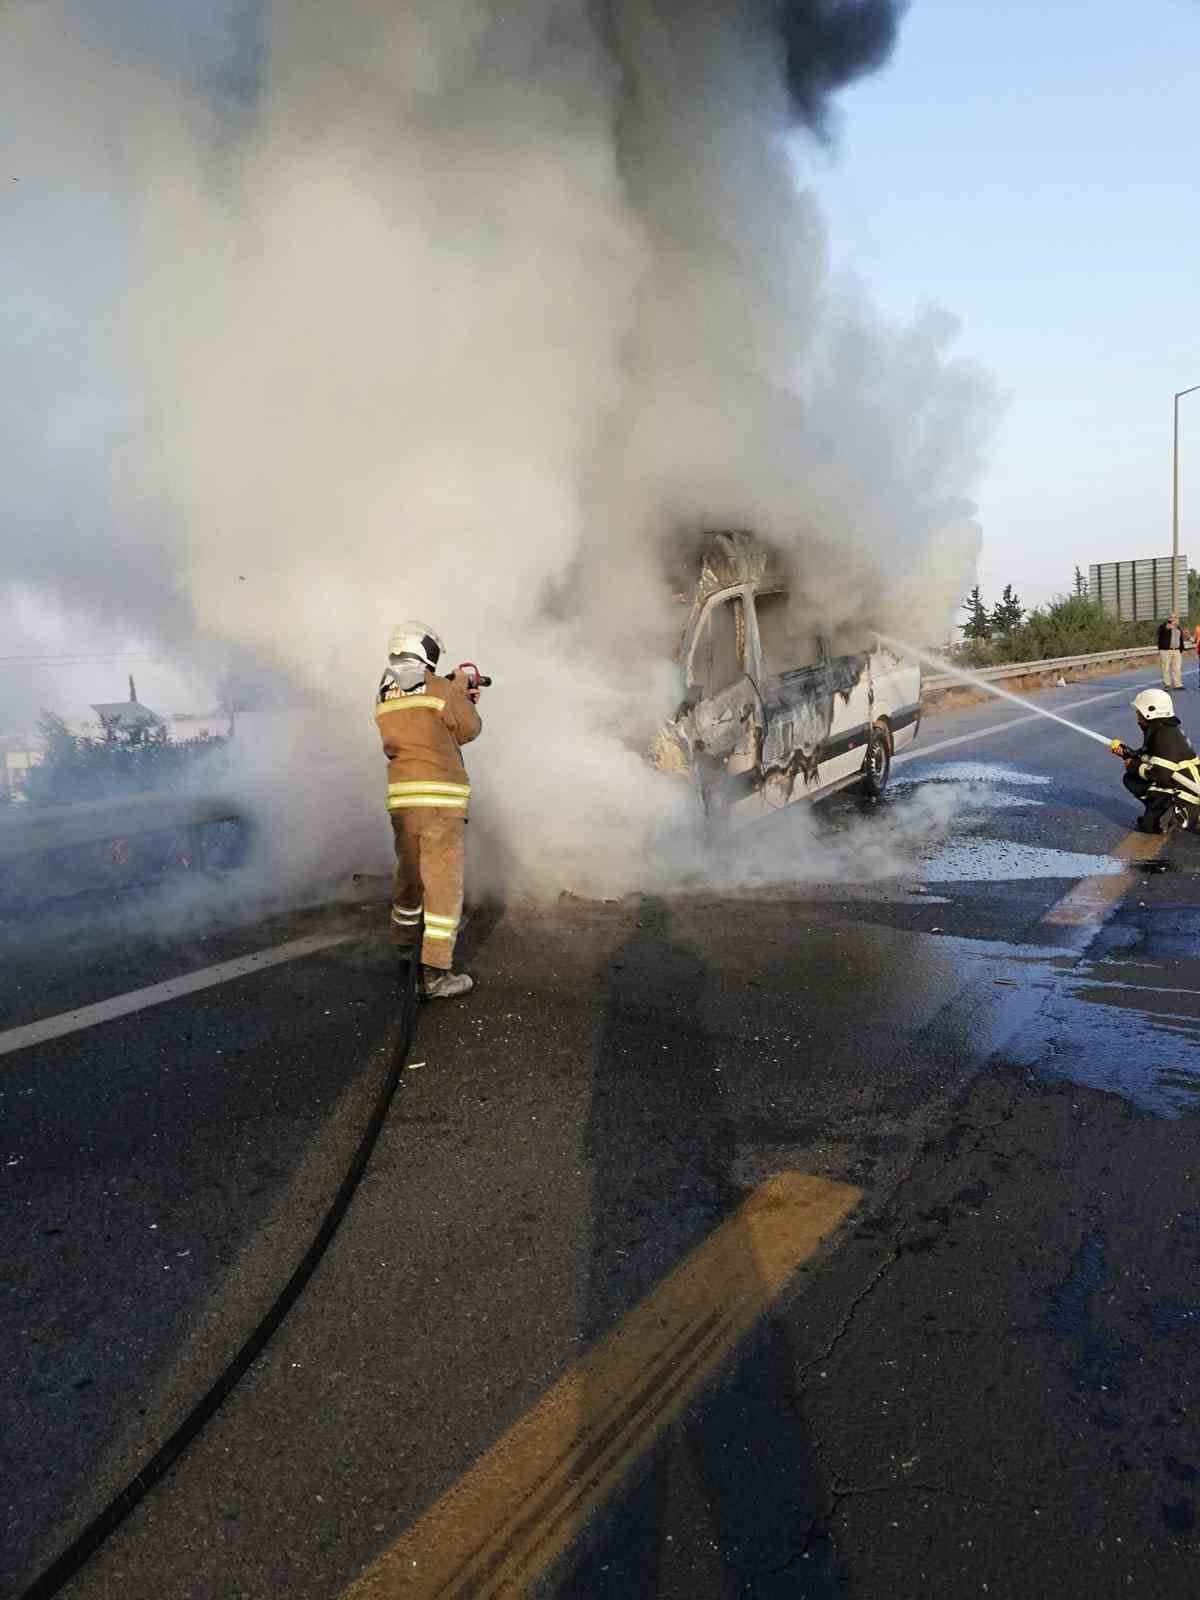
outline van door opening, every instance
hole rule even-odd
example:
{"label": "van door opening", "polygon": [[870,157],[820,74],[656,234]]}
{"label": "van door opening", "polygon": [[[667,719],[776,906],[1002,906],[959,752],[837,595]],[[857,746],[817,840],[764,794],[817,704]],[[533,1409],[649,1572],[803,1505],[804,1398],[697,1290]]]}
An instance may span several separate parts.
{"label": "van door opening", "polygon": [[761,699],[748,671],[748,635],[745,599],[741,594],[712,600],[697,630],[689,666],[689,682],[696,700],[692,720],[699,781],[707,810],[721,812],[735,808],[740,812],[760,806],[760,757],[763,722]]}

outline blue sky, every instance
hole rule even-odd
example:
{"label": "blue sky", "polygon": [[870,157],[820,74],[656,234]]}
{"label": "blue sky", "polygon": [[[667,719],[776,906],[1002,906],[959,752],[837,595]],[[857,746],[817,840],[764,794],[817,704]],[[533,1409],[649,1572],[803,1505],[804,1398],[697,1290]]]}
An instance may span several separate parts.
{"label": "blue sky", "polygon": [[[962,322],[960,350],[989,369],[1009,404],[978,499],[985,535],[979,575],[989,601],[1007,580],[1031,603],[1068,588],[1075,563],[1170,553],[1171,395],[1200,379],[1200,0],[1045,0],[984,4],[977,0],[914,0],[889,67],[840,96],[842,122],[835,153],[813,173],[828,218],[835,262],[859,275],[885,310],[904,317],[928,300],[944,306]],[[1200,567],[1200,392],[1181,401],[1181,549]]]}

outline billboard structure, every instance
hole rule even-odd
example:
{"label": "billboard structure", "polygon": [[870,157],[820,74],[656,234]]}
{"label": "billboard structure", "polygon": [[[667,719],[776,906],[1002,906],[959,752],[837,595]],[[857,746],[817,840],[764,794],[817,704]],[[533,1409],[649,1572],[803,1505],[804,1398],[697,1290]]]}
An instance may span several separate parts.
{"label": "billboard structure", "polygon": [[1123,621],[1163,620],[1173,611],[1186,617],[1188,604],[1187,557],[1173,556],[1092,564],[1089,568],[1089,595]]}

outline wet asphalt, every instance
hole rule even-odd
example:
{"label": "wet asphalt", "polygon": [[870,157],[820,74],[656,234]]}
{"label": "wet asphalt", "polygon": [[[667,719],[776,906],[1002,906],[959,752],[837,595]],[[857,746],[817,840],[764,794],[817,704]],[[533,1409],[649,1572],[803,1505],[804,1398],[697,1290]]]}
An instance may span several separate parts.
{"label": "wet asphalt", "polygon": [[[1194,1595],[1200,1542],[1200,1158],[1192,1116],[1200,1094],[1200,843],[1173,844],[1157,870],[1128,871],[1108,920],[1066,927],[1045,918],[1081,878],[1110,874],[1134,811],[1100,745],[987,704],[934,715],[878,805],[848,797],[767,823],[731,854],[722,891],[478,909],[464,939],[480,987],[466,1002],[424,1010],[391,1114],[347,1219],[312,1283],[261,1359],[183,1459],[64,1592],[91,1600],[292,1595],[330,1600],[766,1178],[787,1169],[842,1179],[864,1190],[860,1209],[537,1590],[546,1597]],[[6,1418],[0,1442],[0,1592],[17,1594],[140,1465],[223,1366],[302,1255],[352,1155],[398,1046],[398,1005],[379,903],[349,903],[225,927],[156,917],[127,898],[119,907],[69,904],[0,927],[0,1030],[317,930],[350,933],[336,949],[0,1058],[0,1181],[5,1215],[0,1340]],[[1104,734],[1132,736],[1128,701],[1144,674],[1072,685],[1038,698]],[[1200,692],[1180,703],[1200,731]]]}

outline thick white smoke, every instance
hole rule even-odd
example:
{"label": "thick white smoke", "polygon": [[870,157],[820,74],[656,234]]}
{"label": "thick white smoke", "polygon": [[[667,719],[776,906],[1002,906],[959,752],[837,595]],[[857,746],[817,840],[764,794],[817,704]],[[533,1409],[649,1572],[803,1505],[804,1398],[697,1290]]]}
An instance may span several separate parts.
{"label": "thick white smoke", "polygon": [[[10,436],[5,512],[23,581],[75,609],[118,609],[145,633],[236,649],[260,661],[296,728],[261,760],[262,797],[288,832],[288,862],[383,859],[388,831],[358,822],[384,778],[369,710],[391,623],[421,616],[498,680],[484,703],[485,738],[472,750],[477,868],[511,886],[622,891],[663,872],[663,840],[688,814],[687,796],[645,766],[637,746],[678,700],[663,553],[679,539],[722,527],[754,527],[790,552],[801,593],[832,624],[867,622],[907,635],[939,632],[962,591],[978,538],[964,511],[991,405],[986,384],[947,357],[952,327],[932,313],[908,329],[885,326],[851,290],[830,287],[821,221],[789,164],[783,57],[765,5],[569,0],[282,0],[270,12],[229,12],[215,38],[196,31],[194,16],[119,8],[82,34],[70,6],[50,4],[9,17],[4,90],[38,192],[18,217],[36,236],[24,264],[25,347],[38,401]],[[36,282],[52,246],[63,270]]]}

